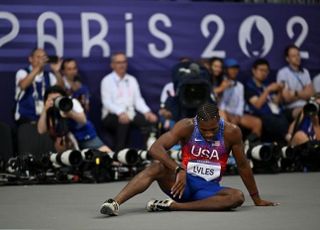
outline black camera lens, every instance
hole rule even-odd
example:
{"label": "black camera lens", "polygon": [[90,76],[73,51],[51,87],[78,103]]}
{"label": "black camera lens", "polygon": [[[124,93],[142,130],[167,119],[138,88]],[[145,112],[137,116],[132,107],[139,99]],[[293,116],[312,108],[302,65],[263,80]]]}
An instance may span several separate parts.
{"label": "black camera lens", "polygon": [[64,112],[68,112],[73,108],[73,104],[72,99],[71,99],[68,97],[59,96],[61,97],[57,97],[54,102],[55,107],[60,110]]}
{"label": "black camera lens", "polygon": [[319,106],[316,101],[310,100],[303,108],[304,114],[307,115],[311,116],[316,115],[318,114],[319,110]]}

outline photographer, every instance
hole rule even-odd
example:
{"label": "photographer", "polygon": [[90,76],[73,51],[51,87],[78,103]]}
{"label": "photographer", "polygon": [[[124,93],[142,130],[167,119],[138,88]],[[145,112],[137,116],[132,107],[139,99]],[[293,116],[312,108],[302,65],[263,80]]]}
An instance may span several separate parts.
{"label": "photographer", "polygon": [[[105,145],[97,135],[96,131],[92,123],[87,118],[81,105],[77,99],[71,99],[67,100],[66,96],[67,96],[66,92],[59,86],[54,86],[46,90],[44,97],[44,108],[40,116],[38,123],[38,132],[41,133],[49,132],[50,136],[54,139],[56,148],[58,152],[70,148],[69,132],[73,134],[81,150],[82,149],[88,148],[93,149],[97,149],[104,152],[111,152],[110,148]],[[60,102],[65,99],[64,105]]]}
{"label": "photographer", "polygon": [[72,58],[65,58],[62,63],[61,67],[61,71],[63,75],[64,87],[67,93],[73,98],[74,98],[78,99],[87,114],[89,112],[90,104],[90,95],[89,88],[85,85],[82,82],[79,73],[78,65],[76,60]]}
{"label": "photographer", "polygon": [[[54,60],[55,62],[49,58],[44,50],[40,48],[35,48],[31,53],[28,58],[30,65],[26,68],[19,69],[16,74],[16,89],[15,98],[16,102],[15,111],[14,117],[17,124],[20,125],[26,123],[33,123],[37,121],[41,112],[43,108],[43,98],[45,90],[49,87],[53,85],[63,85],[62,77],[59,71],[60,70],[61,60],[59,59]],[[53,73],[46,71],[45,66],[50,62],[50,67]]]}
{"label": "photographer", "polygon": [[288,132],[286,136],[286,140],[288,141],[289,145],[294,146],[292,147],[311,141],[316,140],[320,141],[320,130],[319,117],[320,97],[320,93],[314,96],[316,97],[312,97],[303,108],[303,109],[295,120],[291,124]]}

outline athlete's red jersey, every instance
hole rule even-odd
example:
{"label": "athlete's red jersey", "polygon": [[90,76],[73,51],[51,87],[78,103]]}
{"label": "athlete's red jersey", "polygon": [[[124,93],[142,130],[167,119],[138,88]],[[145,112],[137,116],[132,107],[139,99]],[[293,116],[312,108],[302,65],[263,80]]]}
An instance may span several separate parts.
{"label": "athlete's red jersey", "polygon": [[220,118],[219,125],[219,129],[215,137],[210,141],[205,140],[201,134],[198,127],[197,119],[194,117],[194,129],[192,135],[189,140],[186,144],[182,146],[182,163],[187,170],[187,173],[192,175],[201,177],[207,181],[216,180],[220,180],[221,176],[226,170],[226,166],[229,154],[227,152],[224,143],[224,120]]}

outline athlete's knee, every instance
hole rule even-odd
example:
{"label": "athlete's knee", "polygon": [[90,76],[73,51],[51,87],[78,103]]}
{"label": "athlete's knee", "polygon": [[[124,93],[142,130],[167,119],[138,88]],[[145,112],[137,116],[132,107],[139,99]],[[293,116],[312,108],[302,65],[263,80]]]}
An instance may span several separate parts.
{"label": "athlete's knee", "polygon": [[235,208],[240,206],[244,203],[245,199],[243,192],[239,190],[234,190],[233,194],[232,195],[232,204],[231,208]]}
{"label": "athlete's knee", "polygon": [[162,163],[158,162],[152,162],[144,171],[148,176],[153,178],[157,178],[163,174],[165,170],[165,168]]}

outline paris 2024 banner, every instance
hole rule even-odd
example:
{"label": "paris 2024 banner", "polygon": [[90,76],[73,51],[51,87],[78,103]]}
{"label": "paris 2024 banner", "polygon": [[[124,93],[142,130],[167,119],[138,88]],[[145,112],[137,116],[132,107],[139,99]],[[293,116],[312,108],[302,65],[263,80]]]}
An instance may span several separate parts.
{"label": "paris 2024 banner", "polygon": [[301,54],[304,66],[316,73],[320,68],[320,7],[316,5],[249,4],[220,3],[177,1],[122,1],[85,0],[69,1],[53,0],[43,1],[5,0],[0,3],[0,87],[2,105],[0,121],[11,122],[15,81],[15,72],[20,68],[28,67],[28,56],[34,47],[44,47],[49,55],[57,55],[64,58],[71,57],[78,61],[82,80],[89,86],[92,96],[92,110],[90,114],[95,121],[100,120],[100,80],[110,71],[110,55],[115,52],[122,51],[126,53],[129,59],[129,73],[135,75],[140,84],[142,93],[150,107],[156,112],[159,106],[160,92],[165,83],[171,81],[171,69],[178,61],[180,57],[189,57],[195,60],[216,56],[223,58],[233,57],[239,61],[242,71],[249,73],[252,62],[259,57],[268,59],[274,72],[285,64],[283,53],[284,48],[289,44],[294,44],[301,48]]}

